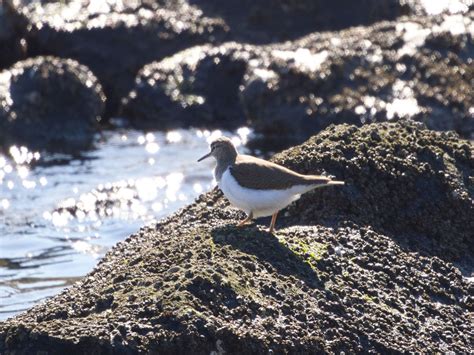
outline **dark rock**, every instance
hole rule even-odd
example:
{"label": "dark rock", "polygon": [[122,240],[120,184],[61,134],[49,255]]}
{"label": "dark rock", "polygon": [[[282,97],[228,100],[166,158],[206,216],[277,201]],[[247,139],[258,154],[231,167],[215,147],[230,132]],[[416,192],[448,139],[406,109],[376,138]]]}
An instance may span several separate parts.
{"label": "dark rock", "polygon": [[329,2],[322,0],[273,1],[269,0],[229,0],[224,2],[213,0],[189,0],[189,3],[197,6],[207,15],[223,19],[229,27],[234,39],[248,43],[264,43],[294,39],[315,31],[337,30],[358,25],[365,25],[382,20],[394,19],[411,11],[410,7],[397,0],[365,0],[363,4],[349,0],[337,0]]}
{"label": "dark rock", "polygon": [[[242,100],[248,120],[252,122],[256,132],[275,142],[284,141],[283,137],[289,137],[289,144],[299,142],[333,123],[348,123],[360,125],[377,121],[411,119],[424,122],[432,130],[454,130],[466,137],[474,136],[473,96],[469,94],[474,83],[472,34],[468,31],[455,34],[447,34],[448,28],[438,30],[452,21],[450,16],[438,18],[406,18],[395,23],[381,23],[369,28],[359,28],[328,34],[315,34],[279,48],[272,48],[270,61],[262,60],[256,66],[250,66],[243,83]],[[473,21],[474,10],[464,16],[460,15],[458,21]],[[414,36],[420,43],[410,37]]]}
{"label": "dark rock", "polygon": [[[211,42],[224,38],[227,29],[223,21],[205,17],[200,10],[183,2],[171,2],[166,6],[159,1],[120,1],[92,2],[85,0],[43,2],[39,7],[37,2],[25,0],[20,9],[31,25],[28,38],[30,55],[52,55],[74,59],[88,66],[100,80],[107,97],[107,116],[115,114],[120,98],[126,95],[130,90],[137,72],[146,64],[163,58],[187,47],[206,42]],[[63,12],[64,16],[57,15]]]}
{"label": "dark rock", "polygon": [[[472,335],[469,330],[472,303],[466,301],[472,291],[468,281],[449,259],[462,257],[473,271],[473,203],[474,194],[472,146],[455,135],[429,131],[413,123],[381,123],[360,128],[344,125],[329,128],[306,143],[278,155],[275,160],[301,172],[321,173],[322,169],[346,180],[347,185],[306,194],[282,214],[276,236],[270,235],[258,226],[234,227],[241,217],[216,190],[199,197],[196,202],[157,224],[145,227],[111,250],[91,274],[69,289],[23,314],[0,324],[0,353],[132,353],[143,352],[208,354],[212,351],[232,353],[300,353],[343,352],[347,353],[444,352],[469,353]],[[426,245],[405,245],[396,237],[402,235],[409,240],[421,239]]]}
{"label": "dark rock", "polygon": [[241,81],[247,66],[248,56],[242,50],[244,46],[234,43],[214,48],[210,46],[197,47],[186,50],[164,60],[150,64],[144,67],[137,76],[135,88],[124,101],[120,114],[125,117],[130,118],[131,124],[135,127],[143,129],[161,129],[165,130],[182,127],[189,127],[222,128],[233,129],[246,124],[245,116],[238,92]]}
{"label": "dark rock", "polygon": [[105,98],[100,85],[89,69],[73,60],[50,57],[39,57],[19,62],[9,69],[0,73],[0,146],[7,147],[14,145],[25,145],[31,149],[45,149],[53,151],[71,153],[90,147],[103,111],[104,102]]}
{"label": "dark rock", "polygon": [[473,147],[469,142],[460,140],[456,133],[439,133],[425,129],[421,124],[406,122],[402,124],[386,124],[357,129],[353,126],[332,126],[311,139],[302,146],[291,149],[274,158],[277,162],[303,172],[319,172],[323,170],[347,182],[347,187],[339,190],[322,189],[306,194],[292,207],[296,210],[290,212],[298,223],[312,224],[337,219],[341,216],[360,225],[369,225],[390,235],[405,247],[412,248],[420,252],[434,254],[449,260],[459,260],[465,256],[474,253],[474,243],[471,232],[474,227],[474,181],[472,177],[474,173]]}
{"label": "dark rock", "polygon": [[13,63],[26,57],[27,47],[25,36],[26,35],[27,21],[20,15],[18,13],[10,0],[5,0],[0,3],[0,69],[6,68],[13,64]]}
{"label": "dark rock", "polygon": [[262,46],[228,43],[218,47],[202,46],[186,50],[162,61],[147,65],[138,75],[135,88],[124,101],[121,112],[137,127],[165,129],[183,126],[233,128],[245,123],[254,128],[258,139],[262,139],[275,150],[300,142],[333,123],[347,123],[359,125],[379,121],[411,119],[424,122],[432,130],[455,130],[466,138],[474,135],[474,98],[470,94],[474,84],[472,32],[449,27],[474,21],[474,11],[452,16],[402,18],[397,22],[382,22],[369,27],[354,28],[337,32],[311,34],[297,41]]}

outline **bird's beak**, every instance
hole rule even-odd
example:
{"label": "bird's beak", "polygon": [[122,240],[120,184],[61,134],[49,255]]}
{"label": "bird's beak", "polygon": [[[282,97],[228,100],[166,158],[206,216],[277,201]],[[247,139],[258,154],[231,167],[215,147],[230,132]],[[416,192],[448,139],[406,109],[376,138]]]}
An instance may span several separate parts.
{"label": "bird's beak", "polygon": [[198,162],[199,162],[211,156],[211,152],[209,152],[209,153],[205,155],[199,159],[198,158]]}

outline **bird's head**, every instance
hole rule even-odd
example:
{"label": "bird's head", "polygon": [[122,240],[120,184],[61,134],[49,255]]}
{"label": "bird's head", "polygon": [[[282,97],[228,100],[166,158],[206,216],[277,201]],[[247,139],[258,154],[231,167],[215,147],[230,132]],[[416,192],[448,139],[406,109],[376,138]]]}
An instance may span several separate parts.
{"label": "bird's head", "polygon": [[226,137],[219,137],[210,144],[211,151],[207,154],[200,158],[198,161],[199,162],[211,156],[215,158],[217,162],[221,161],[224,162],[228,161],[232,161],[238,154],[236,149],[234,145],[230,139]]}

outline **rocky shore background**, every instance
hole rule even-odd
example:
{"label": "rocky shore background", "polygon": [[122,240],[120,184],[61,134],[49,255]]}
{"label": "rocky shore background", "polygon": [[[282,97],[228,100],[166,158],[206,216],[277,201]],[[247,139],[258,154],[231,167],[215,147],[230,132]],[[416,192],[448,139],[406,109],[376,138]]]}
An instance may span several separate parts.
{"label": "rocky shore background", "polygon": [[106,1],[54,1],[6,0],[0,6],[0,147],[23,144],[33,149],[74,154],[93,147],[94,135],[106,128],[127,126],[149,131],[191,127],[233,129],[246,125],[254,130],[249,147],[273,152],[292,146],[272,159],[302,173],[328,173],[346,181],[345,188],[310,192],[283,212],[277,236],[268,235],[257,225],[240,230],[232,226],[241,217],[216,190],[201,196],[192,204],[164,220],[144,228],[113,248],[90,274],[74,286],[25,313],[0,324],[0,353],[135,353],[141,351],[171,353],[214,353],[421,352],[472,352],[474,224],[474,165],[472,140],[474,133],[474,6],[472,1],[440,1],[434,9],[425,1],[368,0],[364,1],[217,1],[205,0]]}
{"label": "rocky shore background", "polygon": [[388,120],[409,119],[424,122],[430,130],[456,130],[462,137],[469,138],[474,134],[473,69],[473,47],[474,17],[472,1],[403,1],[399,0],[331,1],[227,1],[221,3],[207,0],[105,1],[58,1],[6,0],[1,5],[0,49],[0,142],[4,147],[14,142],[27,144],[30,148],[64,151],[91,147],[93,133],[110,124],[113,117],[125,118],[132,127],[163,130],[180,127],[235,128],[248,124],[257,134],[254,145],[278,150],[303,141],[331,124],[348,123],[357,125]]}

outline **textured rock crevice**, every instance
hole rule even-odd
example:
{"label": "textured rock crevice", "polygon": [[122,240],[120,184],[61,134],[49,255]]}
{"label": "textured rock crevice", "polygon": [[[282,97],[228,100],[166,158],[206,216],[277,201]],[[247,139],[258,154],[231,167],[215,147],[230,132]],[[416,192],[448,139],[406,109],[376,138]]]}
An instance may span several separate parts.
{"label": "textured rock crevice", "polygon": [[[242,228],[233,226],[242,214],[231,207],[217,190],[201,196],[192,204],[166,219],[144,228],[113,248],[84,280],[41,305],[0,325],[0,353],[43,351],[53,353],[62,351],[116,353],[143,351],[208,353],[220,349],[230,353],[249,352],[255,353],[324,351],[331,352],[432,352],[441,351],[468,352],[472,335],[468,314],[473,311],[472,286],[450,260],[465,260],[472,270],[473,240],[469,234],[473,221],[473,170],[472,147],[452,134],[440,134],[406,123],[370,125],[359,128],[344,125],[329,128],[302,145],[282,153],[274,159],[301,172],[328,172],[346,180],[348,185],[341,189],[326,189],[309,194],[283,212],[277,236],[268,235],[259,224]],[[399,238],[415,239],[422,233],[435,242],[433,246],[405,245]],[[405,185],[412,187],[397,194],[388,194],[385,185],[392,189]],[[414,202],[413,211],[403,212]],[[430,213],[430,218],[417,213]]]}

